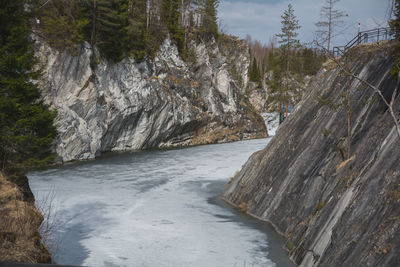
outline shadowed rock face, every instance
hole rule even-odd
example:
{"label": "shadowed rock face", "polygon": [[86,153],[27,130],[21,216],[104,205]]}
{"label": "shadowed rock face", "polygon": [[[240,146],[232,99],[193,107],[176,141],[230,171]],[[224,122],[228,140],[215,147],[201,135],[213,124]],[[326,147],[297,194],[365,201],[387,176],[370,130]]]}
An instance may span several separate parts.
{"label": "shadowed rock face", "polygon": [[56,51],[42,41],[37,42],[36,51],[44,70],[44,79],[40,81],[44,100],[58,111],[56,122],[59,135],[56,144],[56,151],[63,161],[67,161],[93,158],[103,151],[116,151],[202,144],[265,137],[267,133],[262,118],[250,109],[242,94],[247,83],[242,78],[234,79],[229,68],[233,65],[242,72],[237,77],[246,77],[249,63],[248,49],[245,42],[231,38],[227,43],[230,49],[221,50],[215,42],[204,44],[190,44],[197,57],[196,63],[187,64],[180,59],[176,48],[168,39],[164,42],[155,58],[139,63],[127,58],[113,65],[105,60],[98,61],[95,71],[91,67],[92,48],[87,44],[82,45],[75,55]]}
{"label": "shadowed rock face", "polygon": [[[272,223],[276,229],[288,238],[287,248],[293,261],[301,266],[400,266],[399,246],[400,240],[400,141],[389,113],[382,100],[369,88],[342,74],[339,68],[332,63],[325,66],[314,79],[301,101],[265,149],[252,155],[240,172],[231,183],[224,194],[226,200],[254,216]],[[395,87],[396,81],[390,73],[395,55],[388,44],[384,48],[368,46],[355,48],[347,59],[341,58],[342,64],[348,64],[355,73],[372,84],[380,87],[384,95],[389,98]],[[341,105],[349,84],[351,88],[351,151],[352,159],[346,162],[347,152],[347,114],[346,105]],[[399,114],[400,97],[396,97],[396,114]]]}

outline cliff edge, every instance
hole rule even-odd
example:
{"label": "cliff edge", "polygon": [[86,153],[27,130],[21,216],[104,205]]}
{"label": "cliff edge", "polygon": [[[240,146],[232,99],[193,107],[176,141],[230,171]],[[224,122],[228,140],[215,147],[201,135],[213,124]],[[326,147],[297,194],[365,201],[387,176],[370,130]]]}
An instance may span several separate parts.
{"label": "cliff edge", "polygon": [[[249,64],[248,46],[246,42],[230,36],[223,36],[218,45],[215,41],[206,42],[190,42],[189,47],[192,57],[191,62],[184,62],[180,57],[176,46],[167,38],[154,58],[149,58],[139,63],[132,58],[127,58],[117,63],[111,63],[98,56],[92,57],[98,51],[85,42],[74,54],[55,50],[37,36],[36,53],[45,77],[39,82],[44,101],[58,112],[56,123],[59,135],[56,141],[56,153],[65,161],[91,159],[106,151],[136,150],[157,147],[167,147],[193,145],[266,137],[267,133],[263,118],[255,112],[244,95],[247,84],[247,72]],[[92,62],[95,57],[98,62]]]}
{"label": "cliff edge", "polygon": [[[301,266],[400,266],[400,141],[387,108],[383,102],[371,89],[355,79],[345,75],[334,62],[329,62],[312,81],[302,100],[296,107],[292,115],[281,125],[276,134],[264,150],[254,153],[228,186],[224,194],[226,200],[251,215],[273,224],[278,231],[287,237],[288,241],[286,247],[293,262]],[[395,54],[392,43],[376,45],[368,45],[356,47],[340,62],[361,78],[380,88],[384,96],[389,100],[396,85],[395,77],[391,73],[394,62]],[[347,155],[347,105],[346,94],[350,84],[351,100],[351,155]],[[400,98],[398,95],[394,105],[396,114],[399,114]]]}

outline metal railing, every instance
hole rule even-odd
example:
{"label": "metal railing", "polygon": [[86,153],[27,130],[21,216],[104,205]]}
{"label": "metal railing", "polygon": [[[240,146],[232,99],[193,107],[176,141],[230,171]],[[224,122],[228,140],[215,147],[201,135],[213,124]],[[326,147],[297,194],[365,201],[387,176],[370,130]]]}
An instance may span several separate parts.
{"label": "metal railing", "polygon": [[395,31],[390,28],[378,28],[376,29],[360,32],[349,42],[344,46],[337,46],[333,48],[333,56],[336,57],[342,56],[348,49],[358,45],[364,43],[378,42],[384,40],[390,40],[394,39],[396,35]]}

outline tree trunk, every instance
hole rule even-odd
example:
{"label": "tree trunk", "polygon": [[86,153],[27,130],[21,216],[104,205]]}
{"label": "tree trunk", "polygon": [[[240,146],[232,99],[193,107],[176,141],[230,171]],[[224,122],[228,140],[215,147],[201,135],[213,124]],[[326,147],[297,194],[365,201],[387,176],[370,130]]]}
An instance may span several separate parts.
{"label": "tree trunk", "polygon": [[350,78],[349,76],[347,91],[347,126],[348,130],[347,151],[348,149],[347,155],[347,159],[350,159],[351,155],[351,138],[352,140],[351,131],[351,94],[350,96],[351,82]]}
{"label": "tree trunk", "polygon": [[96,0],[93,0],[92,15],[92,27],[91,40],[91,44],[92,48],[93,48],[95,44],[96,34],[96,25],[97,21],[96,10],[97,9],[96,4]]}
{"label": "tree trunk", "polygon": [[286,93],[285,98],[286,96],[285,103],[286,107],[285,114],[286,118],[288,117],[288,113],[289,97],[288,93],[289,89],[289,73],[290,67],[289,63],[290,59],[290,38],[288,35],[287,52],[286,77]]}
{"label": "tree trunk", "polygon": [[332,0],[329,0],[329,12],[328,29],[328,46],[327,48],[329,54],[330,52],[330,46],[332,30]]}
{"label": "tree trunk", "polygon": [[151,0],[149,0],[147,1],[146,2],[147,15],[146,22],[146,29],[148,29],[150,25],[151,10],[152,6],[151,4]]}

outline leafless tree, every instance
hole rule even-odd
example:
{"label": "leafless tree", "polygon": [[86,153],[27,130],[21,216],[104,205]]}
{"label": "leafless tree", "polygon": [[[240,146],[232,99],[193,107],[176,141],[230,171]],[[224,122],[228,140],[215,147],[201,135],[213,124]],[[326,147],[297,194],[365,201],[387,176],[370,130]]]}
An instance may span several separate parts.
{"label": "leafless tree", "polygon": [[[400,118],[396,115],[395,111],[394,106],[396,99],[399,95],[400,77],[400,71],[397,72],[397,82],[395,87],[389,100],[385,98],[384,94],[382,93],[382,89],[375,85],[362,78],[349,67],[344,64],[340,59],[330,56],[329,59],[333,61],[342,72],[350,78],[353,78],[368,87],[372,89],[375,94],[379,97],[388,109],[398,135],[400,140],[400,124],[399,122]],[[351,110],[350,101],[350,88],[348,88],[347,93],[348,101],[347,105],[348,113],[348,127],[351,127],[351,123],[349,118]],[[379,43],[377,43],[376,46],[381,49],[385,51],[390,51],[384,47]],[[400,70],[400,63],[396,60],[394,63],[396,69]],[[327,52],[325,48],[316,42],[315,44]],[[349,137],[349,143],[351,137],[349,133],[348,139]]]}
{"label": "leafless tree", "polygon": [[338,10],[334,8],[335,4],[341,0],[325,0],[324,4],[321,9],[320,16],[321,20],[315,24],[318,29],[316,32],[318,40],[321,44],[326,44],[327,49],[328,53],[330,50],[332,37],[337,27],[342,27],[344,24],[343,18],[348,16],[346,12]]}

